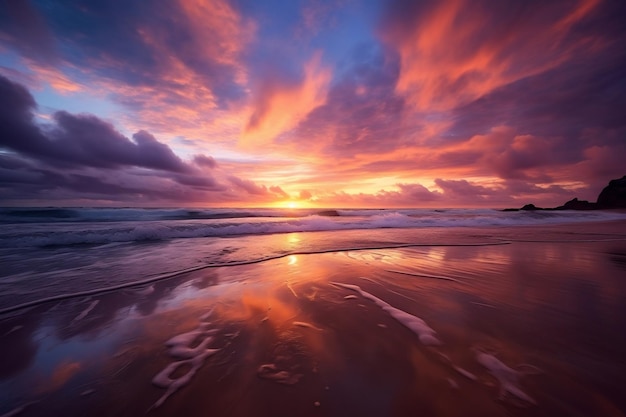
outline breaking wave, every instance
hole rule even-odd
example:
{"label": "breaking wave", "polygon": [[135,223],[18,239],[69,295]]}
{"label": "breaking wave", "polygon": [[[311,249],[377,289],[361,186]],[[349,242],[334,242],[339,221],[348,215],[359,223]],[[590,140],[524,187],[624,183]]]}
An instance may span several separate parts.
{"label": "breaking wave", "polygon": [[[78,245],[98,245],[119,242],[136,242],[207,237],[220,237],[244,235],[260,235],[280,233],[391,228],[458,227],[510,226],[534,224],[549,224],[626,219],[626,213],[593,211],[587,212],[503,212],[495,210],[387,210],[344,210],[325,212],[321,215],[314,212],[298,217],[285,217],[285,210],[263,209],[252,212],[248,211],[205,210],[204,214],[215,217],[168,220],[155,220],[166,214],[172,216],[182,210],[158,210],[158,215],[145,213],[151,209],[111,209],[37,209],[22,211],[20,215],[32,219],[45,213],[50,221],[17,225],[9,223],[0,224],[0,247],[36,247]],[[69,221],[68,219],[107,219],[102,221]],[[7,209],[3,209],[2,216],[7,216]]]}

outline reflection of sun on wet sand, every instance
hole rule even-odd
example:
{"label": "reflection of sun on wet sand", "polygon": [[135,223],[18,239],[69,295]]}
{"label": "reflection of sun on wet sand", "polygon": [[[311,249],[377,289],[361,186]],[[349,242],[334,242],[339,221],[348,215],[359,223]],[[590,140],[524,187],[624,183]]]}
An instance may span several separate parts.
{"label": "reflection of sun on wet sand", "polygon": [[16,357],[28,353],[20,368],[3,366],[0,412],[21,415],[114,415],[347,416],[395,416],[418,415],[449,416],[488,416],[623,415],[624,361],[624,263],[613,260],[626,252],[625,240],[582,239],[578,242],[554,242],[525,228],[519,240],[546,240],[484,246],[442,246],[367,250],[290,256],[254,264],[206,269],[134,290],[119,291],[44,305],[0,321],[3,349]]}

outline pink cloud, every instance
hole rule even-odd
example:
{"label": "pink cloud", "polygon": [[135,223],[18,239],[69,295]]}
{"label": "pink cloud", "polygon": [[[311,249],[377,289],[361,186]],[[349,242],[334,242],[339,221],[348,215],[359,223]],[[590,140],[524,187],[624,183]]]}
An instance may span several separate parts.
{"label": "pink cloud", "polygon": [[196,155],[193,159],[194,163],[199,166],[208,168],[213,169],[211,168],[216,168],[218,164],[217,163],[214,158],[210,156],[200,155]]}
{"label": "pink cloud", "polygon": [[320,53],[316,53],[309,61],[304,64],[302,79],[296,83],[286,83],[285,80],[272,77],[264,77],[255,91],[255,96],[252,113],[244,131],[243,140],[243,145],[256,145],[272,141],[276,136],[293,128],[314,109],[324,104],[326,100],[326,96],[331,78],[331,71],[322,65]]}
{"label": "pink cloud", "polygon": [[252,196],[261,196],[265,198],[261,199],[257,199],[256,201],[272,201],[278,199],[288,198],[290,196],[279,186],[272,186],[268,187],[265,185],[261,185],[249,179],[243,179],[232,175],[227,177],[229,182],[238,189],[245,191],[248,194]]}
{"label": "pink cloud", "polygon": [[564,39],[574,25],[593,11],[600,0],[583,0],[576,2],[535,4],[527,8],[521,5],[521,11],[507,5],[507,11],[488,3],[465,0],[446,0],[430,3],[428,7],[415,7],[408,12],[404,9],[399,9],[402,13],[391,16],[382,29],[382,37],[390,45],[397,50],[400,56],[400,72],[395,91],[405,96],[418,110],[448,110],[486,95],[500,87],[554,68],[579,53],[584,53],[588,45],[587,40]]}

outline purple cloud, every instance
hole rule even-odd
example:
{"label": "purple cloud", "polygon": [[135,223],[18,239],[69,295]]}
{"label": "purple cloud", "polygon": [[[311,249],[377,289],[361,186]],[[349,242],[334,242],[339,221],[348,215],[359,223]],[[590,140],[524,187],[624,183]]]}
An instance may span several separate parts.
{"label": "purple cloud", "polygon": [[121,134],[110,124],[92,115],[73,115],[64,111],[56,112],[54,116],[54,124],[43,128],[34,123],[33,115],[36,105],[35,101],[25,88],[0,76],[0,122],[4,128],[4,133],[0,133],[0,146],[36,158],[64,166],[78,166],[108,168],[116,168],[122,166],[134,166],[182,173],[194,170],[176,156],[168,146],[157,141],[152,135],[145,131],[134,133],[132,141]]}
{"label": "purple cloud", "polygon": [[212,169],[217,167],[217,163],[214,158],[210,156],[200,155],[196,155],[193,160],[195,164],[202,167],[206,167]]}
{"label": "purple cloud", "polygon": [[[119,200],[123,201],[132,197],[142,200],[165,200],[202,201],[209,198],[207,193],[224,192],[228,189],[213,177],[180,159],[166,144],[160,142],[147,131],[140,130],[129,139],[116,130],[110,123],[88,114],[74,115],[64,111],[56,112],[50,124],[40,125],[34,119],[35,101],[26,88],[0,76],[0,148],[8,152],[0,156],[0,186],[7,201],[13,199],[82,198]],[[194,164],[214,168],[218,165],[211,156],[195,155]]]}
{"label": "purple cloud", "polygon": [[36,8],[32,6],[29,0],[7,0],[0,3],[0,40],[6,41],[14,46],[23,54],[34,60],[48,62],[54,62],[58,60],[58,54],[53,35],[43,16]]}

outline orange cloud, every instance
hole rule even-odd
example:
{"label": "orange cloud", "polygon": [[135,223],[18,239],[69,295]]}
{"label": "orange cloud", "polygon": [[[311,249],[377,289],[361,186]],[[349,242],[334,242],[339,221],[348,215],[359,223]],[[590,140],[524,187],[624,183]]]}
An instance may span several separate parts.
{"label": "orange cloud", "polygon": [[253,112],[245,129],[242,139],[244,145],[251,144],[267,143],[280,134],[293,128],[313,110],[326,102],[326,97],[332,74],[331,70],[322,66],[320,53],[316,53],[304,66],[304,75],[302,81],[295,85],[288,85],[279,80],[267,81],[259,88]]}
{"label": "orange cloud", "polygon": [[180,5],[186,15],[193,34],[192,43],[189,47],[198,52],[201,56],[210,57],[220,63],[237,67],[239,71],[237,79],[239,83],[244,83],[246,79],[246,73],[243,67],[239,65],[239,56],[241,52],[251,39],[255,30],[255,25],[245,19],[224,0],[180,0]]}
{"label": "orange cloud", "polygon": [[[34,61],[28,60],[26,64],[30,70],[34,73],[36,78],[40,82],[48,83],[53,89],[62,94],[74,93],[85,90],[85,86],[78,82],[72,81],[69,77],[64,74],[62,70],[54,67],[40,64]],[[31,87],[35,88],[42,87],[31,85]]]}
{"label": "orange cloud", "polygon": [[[584,41],[564,46],[561,42],[572,26],[590,13],[600,0],[582,0],[570,11],[549,4],[536,8],[541,10],[514,10],[506,15],[494,17],[487,7],[468,0],[449,0],[437,3],[433,9],[416,13],[416,17],[397,26],[391,23],[382,36],[399,51],[401,65],[400,73],[395,90],[406,97],[419,110],[447,110],[481,97],[498,88],[526,77],[538,74],[554,68],[572,56],[574,51],[584,45]],[[547,14],[552,20],[547,24],[540,24]],[[401,15],[398,20],[406,20]]]}
{"label": "orange cloud", "polygon": [[[216,90],[234,85],[243,90],[247,88],[248,71],[241,58],[242,53],[253,39],[256,27],[252,20],[244,18],[227,0],[181,0],[170,17],[174,27],[166,30],[147,21],[140,21],[134,31],[140,44],[154,61],[151,68],[136,67],[129,71],[128,62],[117,56],[103,52],[91,62],[92,66],[107,74],[133,73],[141,82],[126,83],[116,78],[103,77],[89,82],[90,92],[117,102],[135,111],[121,116],[127,131],[147,129],[157,134],[171,136],[184,136],[188,138],[203,138],[209,136],[214,141],[218,138],[234,141],[248,115],[236,109],[225,109],[218,96],[225,94]],[[184,35],[184,41],[171,36],[176,27]],[[85,78],[91,78],[94,74],[84,73]]]}

